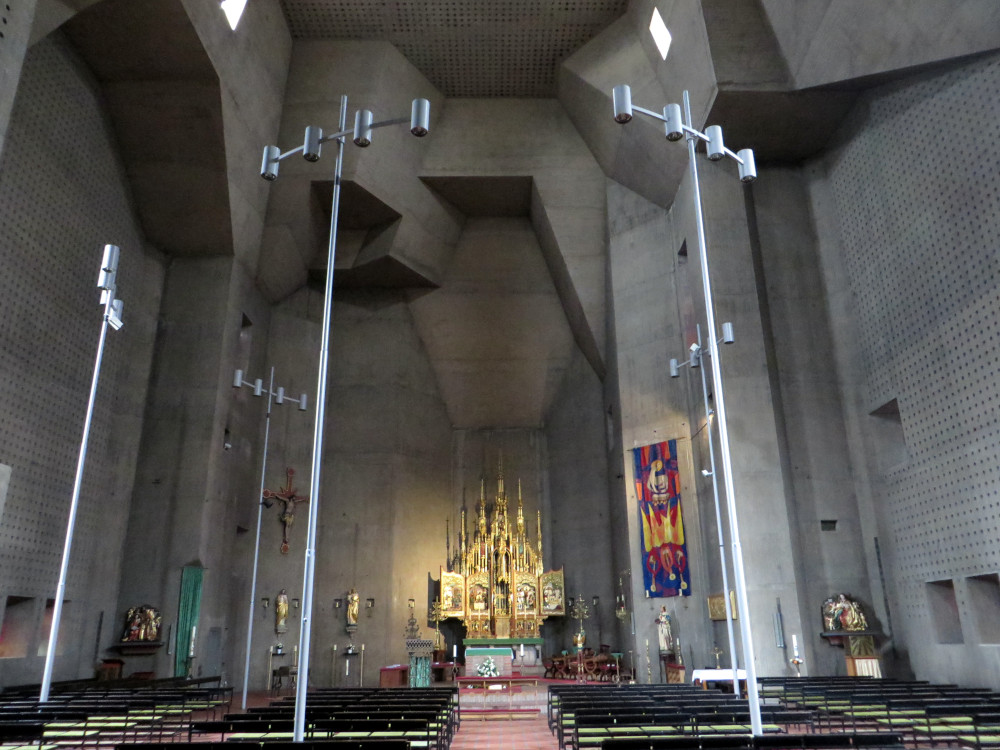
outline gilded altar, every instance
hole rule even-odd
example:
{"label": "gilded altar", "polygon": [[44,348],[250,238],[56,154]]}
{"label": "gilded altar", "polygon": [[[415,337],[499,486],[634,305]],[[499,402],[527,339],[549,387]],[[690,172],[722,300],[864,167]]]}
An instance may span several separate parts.
{"label": "gilded altar", "polygon": [[541,512],[537,512],[535,541],[533,545],[526,528],[520,484],[518,490],[516,516],[511,524],[502,468],[497,477],[497,491],[493,503],[488,506],[485,479],[482,484],[473,533],[468,534],[466,510],[463,506],[456,548],[452,556],[449,545],[447,565],[441,567],[440,596],[442,615],[446,618],[458,618],[466,625],[466,639],[534,639],[539,637],[539,627],[546,617],[565,614],[563,570],[545,571],[542,553]]}

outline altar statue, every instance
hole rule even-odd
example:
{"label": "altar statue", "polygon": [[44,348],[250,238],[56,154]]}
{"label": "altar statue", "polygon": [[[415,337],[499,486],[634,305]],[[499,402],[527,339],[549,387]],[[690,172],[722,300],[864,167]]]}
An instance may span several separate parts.
{"label": "altar statue", "polygon": [[670,652],[672,644],[671,617],[667,612],[665,606],[661,606],[660,613],[654,621],[657,625],[657,630],[659,646],[659,652]]}
{"label": "altar statue", "polygon": [[359,604],[360,600],[359,595],[353,587],[348,594],[347,599],[346,617],[347,625],[357,625],[359,613]]}
{"label": "altar statue", "polygon": [[158,640],[161,617],[158,610],[148,605],[142,605],[128,609],[125,628],[120,640],[124,642],[144,641],[153,642]]}
{"label": "altar statue", "polygon": [[859,604],[843,592],[835,597],[830,597],[825,600],[823,606],[823,616],[824,628],[827,632],[838,631],[858,632],[867,630],[868,626],[866,618]]}
{"label": "altar statue", "polygon": [[283,588],[276,598],[275,603],[275,633],[280,634],[287,632],[287,620],[289,609],[289,602],[286,591]]}

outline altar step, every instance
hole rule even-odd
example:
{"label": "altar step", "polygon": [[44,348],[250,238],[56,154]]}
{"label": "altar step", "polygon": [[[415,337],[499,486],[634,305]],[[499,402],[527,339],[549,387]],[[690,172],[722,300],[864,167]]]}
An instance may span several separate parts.
{"label": "altar step", "polygon": [[508,720],[526,720],[537,719],[541,712],[541,708],[501,708],[476,708],[472,709],[464,708],[461,711],[461,717],[463,721],[469,720],[473,721]]}

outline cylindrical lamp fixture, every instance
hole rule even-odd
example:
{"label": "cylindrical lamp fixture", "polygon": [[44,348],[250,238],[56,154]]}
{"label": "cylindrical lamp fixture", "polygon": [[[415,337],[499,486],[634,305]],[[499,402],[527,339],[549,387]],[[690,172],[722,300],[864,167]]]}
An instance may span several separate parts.
{"label": "cylindrical lamp fixture", "polygon": [[115,280],[120,254],[120,248],[112,244],[106,244],[104,247],[103,256],[97,286],[103,290],[112,290],[115,286]]}
{"label": "cylindrical lamp fixture", "polygon": [[683,124],[680,104],[672,103],[664,107],[663,113],[666,139],[669,141],[679,141],[683,136]]}
{"label": "cylindrical lamp fixture", "polygon": [[429,100],[419,98],[413,100],[411,111],[411,124],[410,131],[414,136],[421,137],[426,136],[429,131],[429,124],[430,104]]}
{"label": "cylindrical lamp fixture", "polygon": [[281,155],[280,149],[276,146],[265,146],[263,154],[261,169],[261,177],[268,181],[273,181],[278,177],[280,155]]}
{"label": "cylindrical lamp fixture", "polygon": [[303,151],[303,157],[306,161],[315,162],[319,160],[321,155],[321,140],[323,136],[322,128],[311,126],[307,126],[305,131]]}
{"label": "cylindrical lamp fixture", "polygon": [[630,122],[633,116],[630,87],[624,84],[613,87],[614,118],[617,123],[624,124]]}
{"label": "cylindrical lamp fixture", "polygon": [[757,173],[753,149],[748,148],[738,151],[737,156],[743,161],[738,165],[740,180],[745,183],[751,183],[757,179]]}
{"label": "cylindrical lamp fixture", "polygon": [[723,158],[725,154],[725,148],[723,138],[722,127],[717,125],[707,126],[706,133],[708,138],[707,149],[708,158],[713,161],[716,161]]}
{"label": "cylindrical lamp fixture", "polygon": [[373,113],[369,110],[362,109],[357,111],[355,121],[353,142],[360,147],[366,147],[370,145],[372,136]]}

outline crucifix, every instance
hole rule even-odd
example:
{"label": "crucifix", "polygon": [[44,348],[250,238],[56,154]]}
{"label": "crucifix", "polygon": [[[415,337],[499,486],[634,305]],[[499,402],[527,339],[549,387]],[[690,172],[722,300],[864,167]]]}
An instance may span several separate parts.
{"label": "crucifix", "polygon": [[289,550],[288,533],[294,521],[295,508],[298,503],[308,503],[308,496],[298,495],[292,484],[294,475],[294,469],[289,467],[285,470],[287,478],[285,487],[275,491],[264,489],[263,496],[264,500],[277,499],[284,503],[284,509],[278,518],[283,523],[283,537],[280,549],[281,554],[288,554]]}

